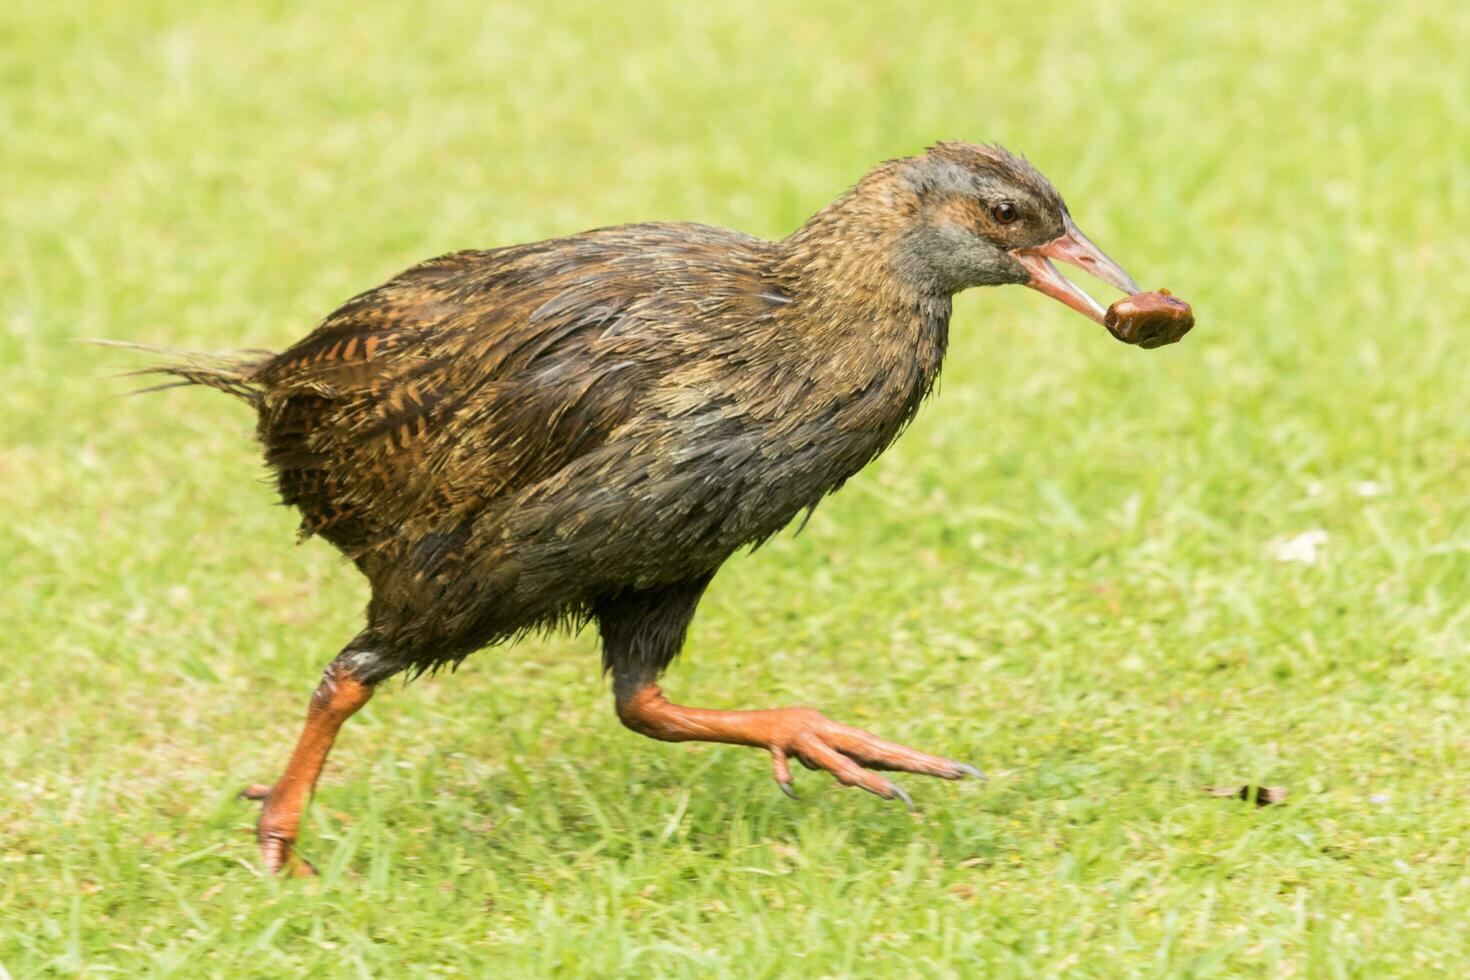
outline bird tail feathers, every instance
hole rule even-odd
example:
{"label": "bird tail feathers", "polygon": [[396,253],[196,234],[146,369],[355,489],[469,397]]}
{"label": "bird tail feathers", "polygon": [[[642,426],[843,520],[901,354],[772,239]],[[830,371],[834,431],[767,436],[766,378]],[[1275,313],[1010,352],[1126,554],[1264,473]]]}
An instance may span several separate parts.
{"label": "bird tail feathers", "polygon": [[256,374],[263,365],[275,356],[274,352],[263,350],[248,350],[225,353],[213,353],[111,340],[91,340],[90,343],[159,356],[164,359],[147,367],[123,373],[126,377],[162,375],[175,379],[134,390],[134,395],[182,386],[199,385],[216,389],[235,396],[255,406],[259,405],[264,392],[255,381]]}

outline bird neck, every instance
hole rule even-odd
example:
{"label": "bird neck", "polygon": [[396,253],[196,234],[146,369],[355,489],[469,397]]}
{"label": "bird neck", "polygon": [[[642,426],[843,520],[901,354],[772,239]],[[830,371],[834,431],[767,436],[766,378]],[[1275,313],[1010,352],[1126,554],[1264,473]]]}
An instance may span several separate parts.
{"label": "bird neck", "polygon": [[833,341],[846,328],[873,339],[873,330],[898,342],[905,335],[919,347],[929,338],[942,354],[951,306],[951,292],[912,272],[912,263],[905,261],[904,236],[919,206],[912,192],[884,168],[880,168],[815,215],[777,245],[774,278],[795,299],[807,322],[833,333]]}
{"label": "bird neck", "polygon": [[792,301],[780,311],[782,320],[801,332],[802,344],[809,353],[805,369],[812,400],[832,403],[823,408],[841,426],[866,433],[867,442],[855,449],[858,466],[886,446],[911,419],[936,382],[947,345],[952,296],[905,274],[901,245],[910,217],[905,199],[871,177],[821,211],[776,246],[775,279]]}
{"label": "bird neck", "polygon": [[820,285],[816,292],[836,303],[885,309],[948,306],[952,295],[931,278],[918,273],[913,262],[906,260],[905,235],[918,219],[920,204],[910,182],[902,180],[894,162],[879,167],[780,242],[778,269],[783,277]]}

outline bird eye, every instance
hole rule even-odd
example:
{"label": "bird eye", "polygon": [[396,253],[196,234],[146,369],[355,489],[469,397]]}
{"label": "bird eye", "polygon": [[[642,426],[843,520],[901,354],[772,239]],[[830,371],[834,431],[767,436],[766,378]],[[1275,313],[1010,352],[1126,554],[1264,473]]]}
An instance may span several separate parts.
{"label": "bird eye", "polygon": [[1000,224],[1008,224],[1016,220],[1018,216],[1018,212],[1014,204],[1008,201],[1004,201],[993,206],[991,210],[992,217]]}

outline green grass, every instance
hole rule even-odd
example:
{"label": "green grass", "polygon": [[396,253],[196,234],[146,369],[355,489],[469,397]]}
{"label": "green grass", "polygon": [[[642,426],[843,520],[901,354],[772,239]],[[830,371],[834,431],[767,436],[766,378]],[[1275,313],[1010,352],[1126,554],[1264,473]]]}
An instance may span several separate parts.
{"label": "green grass", "polygon": [[[1470,962],[1470,234],[1470,7],[1459,1],[1180,5],[754,3],[626,5],[139,3],[7,4],[0,20],[0,750],[0,975],[363,975],[1424,976]],[[263,877],[238,788],[279,771],[319,670],[359,625],[364,585],[323,543],[292,548],[293,515],[271,504],[241,406],[201,390],[119,399],[127,356],[72,342],[90,336],[216,348],[285,345],[346,297],[427,256],[641,219],[693,219],[779,237],[876,162],[941,138],[997,139],[1025,152],[1062,187],[1081,226],[1148,286],[1167,285],[1194,302],[1200,326],[1178,347],[1141,353],[1027,289],[977,291],[958,301],[943,389],[898,446],[818,511],[807,530],[732,561],[716,581],[666,687],[683,702],[728,707],[794,703],[990,770],[988,786],[906,780],[922,816],[800,771],[800,804],[780,795],[759,752],[658,744],[622,731],[587,634],[480,652],[456,675],[387,688],[345,731],[305,826],[304,849],[324,873],[313,883]],[[1288,786],[1288,805],[1258,809],[1199,790],[1238,782]],[[1272,549],[1313,529],[1327,536],[1314,564],[1276,561]]]}

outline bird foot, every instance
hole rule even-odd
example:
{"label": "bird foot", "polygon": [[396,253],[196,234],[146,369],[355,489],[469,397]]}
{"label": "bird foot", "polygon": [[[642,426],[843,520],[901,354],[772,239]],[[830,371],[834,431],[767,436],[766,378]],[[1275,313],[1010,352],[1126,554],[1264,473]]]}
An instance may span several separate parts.
{"label": "bird foot", "polygon": [[300,815],[299,808],[295,814],[287,812],[287,807],[280,805],[272,806],[271,797],[273,786],[252,782],[239,793],[239,798],[264,802],[257,824],[256,832],[260,853],[268,871],[274,874],[287,867],[292,877],[316,876],[317,872],[311,863],[293,852]]}
{"label": "bird foot", "polygon": [[984,774],[973,766],[920,752],[899,744],[881,739],[863,730],[833,722],[816,710],[804,708],[789,708],[768,712],[774,722],[767,748],[771,752],[774,777],[784,794],[796,799],[787,759],[794,757],[810,770],[826,770],[844,785],[859,787],[885,799],[899,799],[912,811],[916,809],[908,793],[901,787],[875,771],[901,771],[953,780],[966,778],[985,779]]}
{"label": "bird foot", "polygon": [[903,789],[876,771],[902,771],[948,779],[985,778],[975,767],[917,751],[876,737],[865,731],[831,721],[809,707],[750,711],[729,711],[694,708],[669,703],[656,684],[649,683],[618,697],[617,709],[623,724],[644,735],[666,741],[710,741],[764,748],[772,755],[773,775],[783,792],[795,799],[788,761],[792,757],[810,769],[829,771],[841,784],[859,787],[883,798],[902,800],[912,811],[914,803]]}

